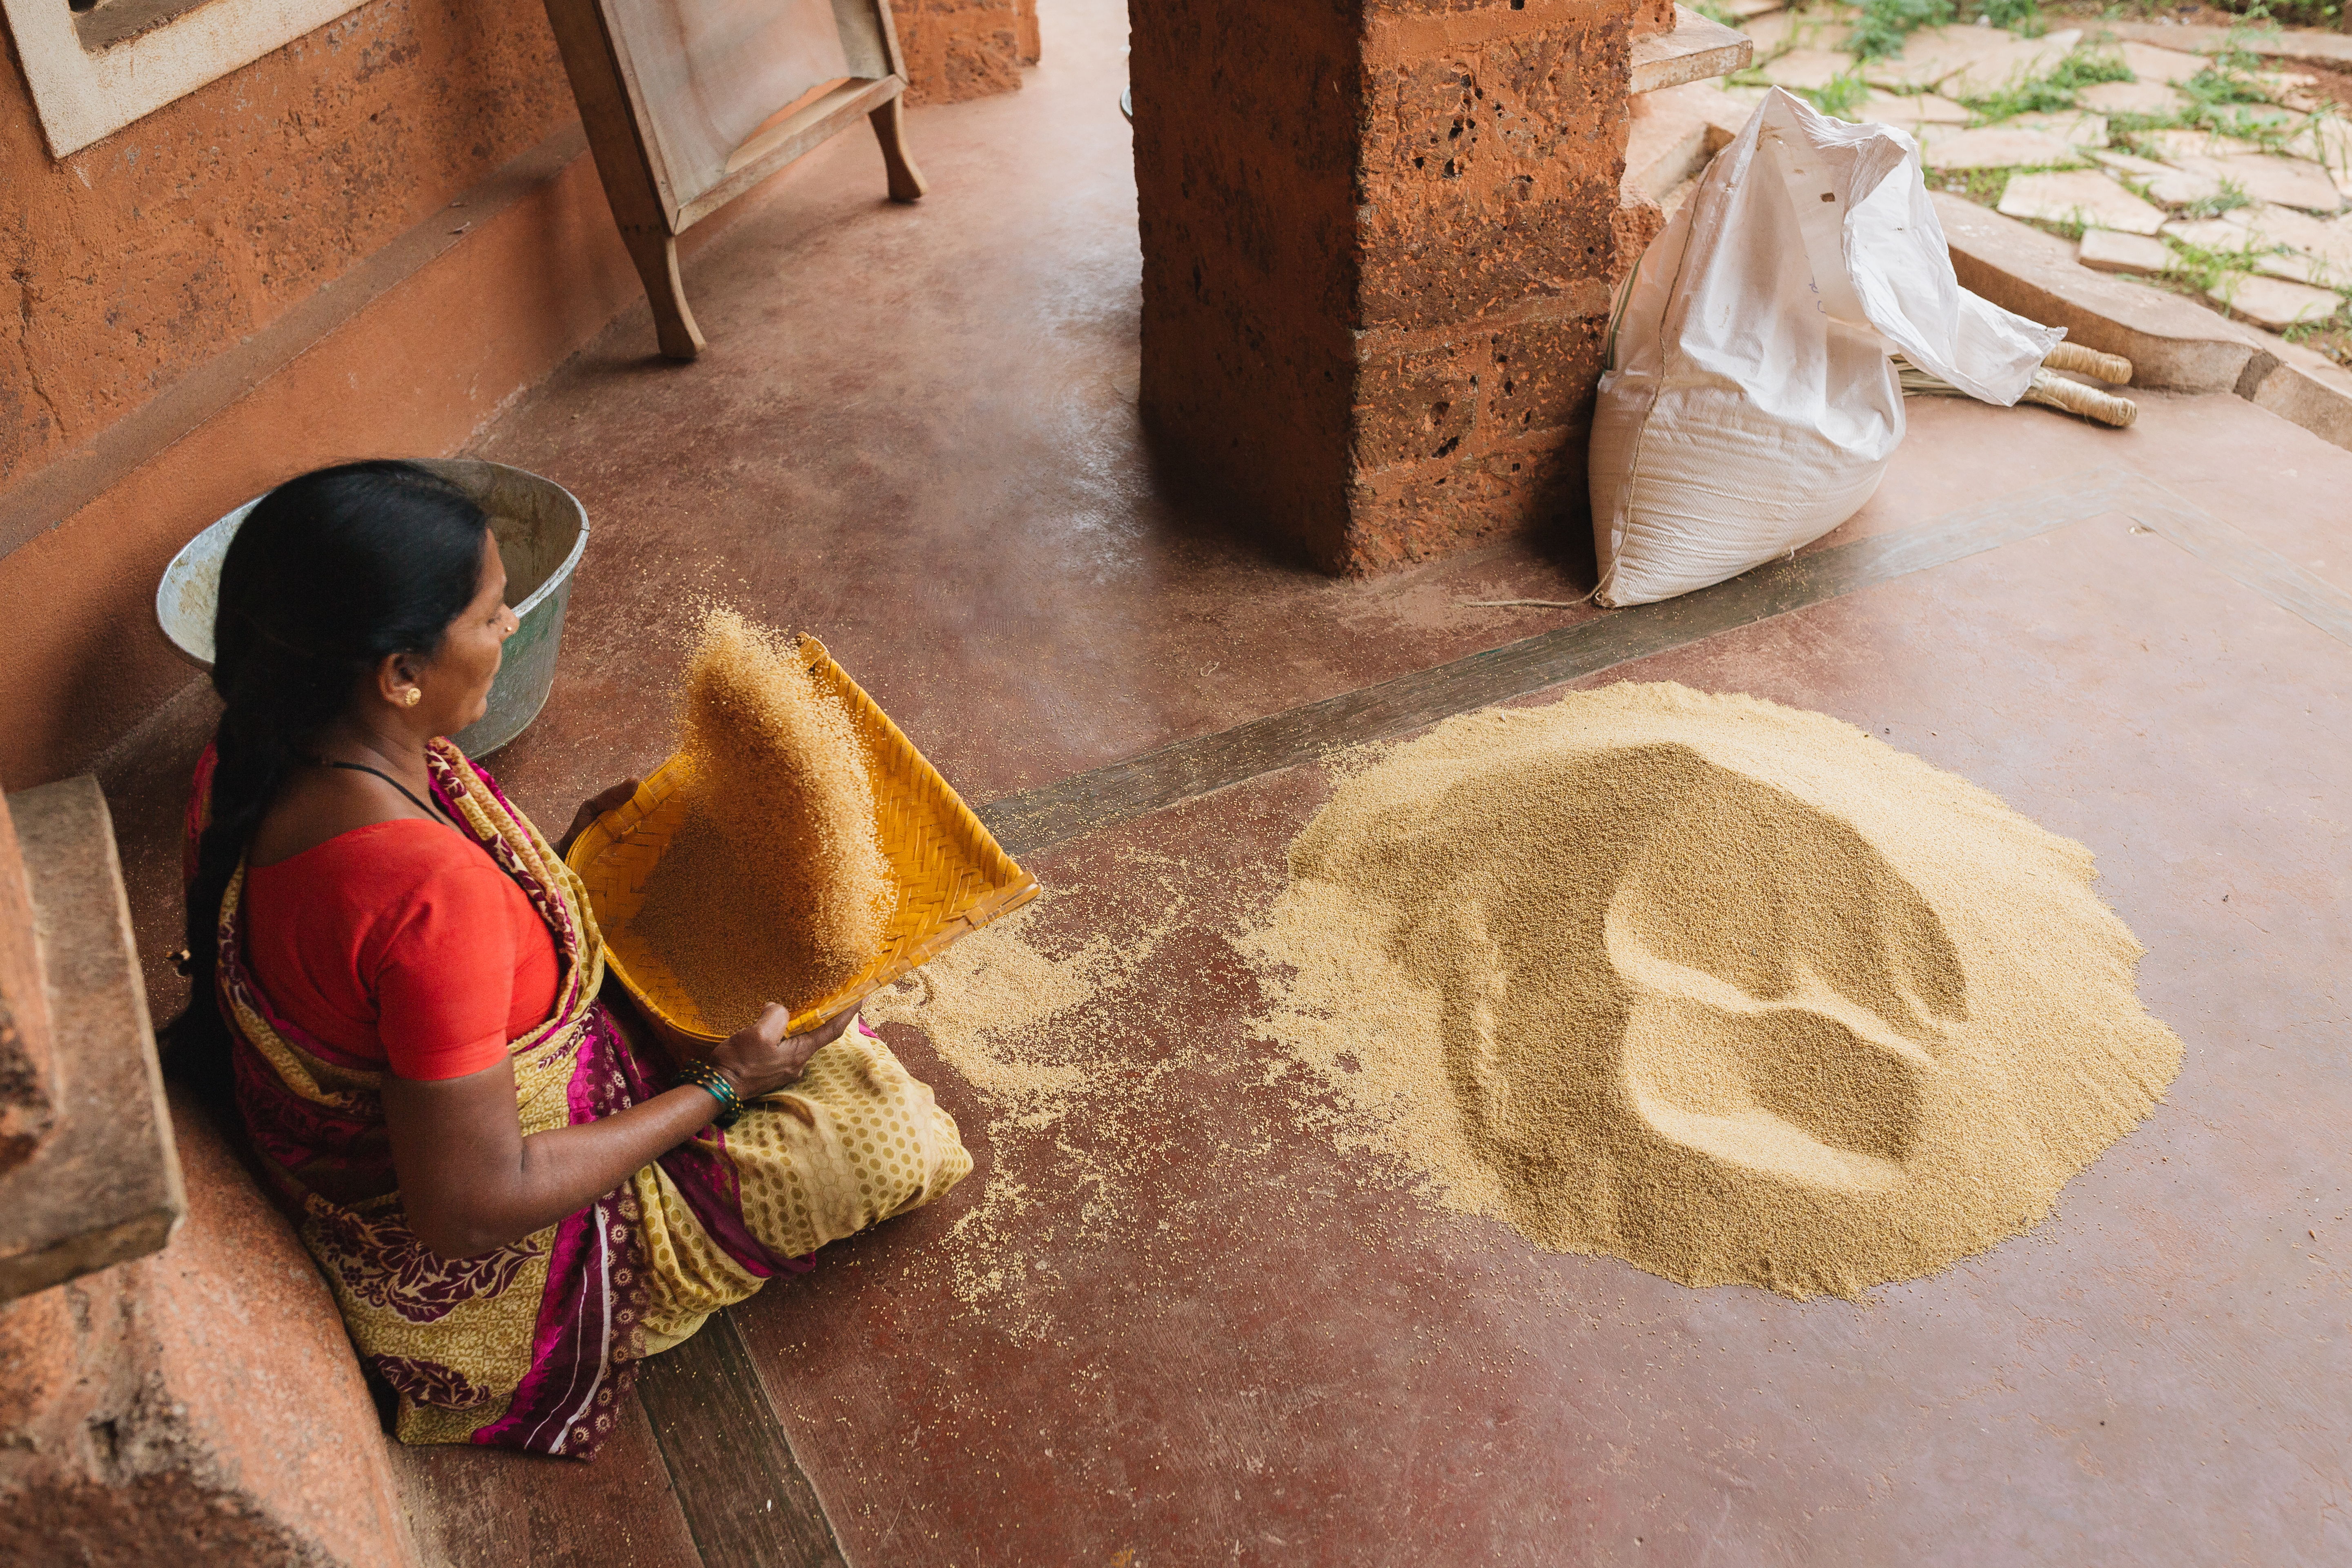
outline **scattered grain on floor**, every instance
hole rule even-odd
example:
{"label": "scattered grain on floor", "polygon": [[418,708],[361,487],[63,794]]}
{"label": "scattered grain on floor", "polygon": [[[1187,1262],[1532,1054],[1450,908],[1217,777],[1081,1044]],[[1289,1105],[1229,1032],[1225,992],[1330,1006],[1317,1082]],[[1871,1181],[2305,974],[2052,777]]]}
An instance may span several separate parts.
{"label": "scattered grain on floor", "polygon": [[1014,1340],[1035,1341],[1055,1331],[1061,1290],[1056,1262],[1097,1249],[1140,1222],[1165,1230],[1166,1216],[1140,1215],[1133,1203],[1171,1143],[1167,1083],[1189,1058],[1163,1037],[1164,1011],[1143,983],[1145,969],[1173,933],[1201,920],[1181,866],[1145,852],[1122,857],[1118,876],[1136,918],[1071,940],[1061,929],[1053,894],[961,941],[862,1006],[874,1025],[909,1024],[982,1095],[986,1125],[975,1141],[988,1150],[976,1202],[956,1218],[943,1245],[914,1267],[944,1267],[954,1296]]}

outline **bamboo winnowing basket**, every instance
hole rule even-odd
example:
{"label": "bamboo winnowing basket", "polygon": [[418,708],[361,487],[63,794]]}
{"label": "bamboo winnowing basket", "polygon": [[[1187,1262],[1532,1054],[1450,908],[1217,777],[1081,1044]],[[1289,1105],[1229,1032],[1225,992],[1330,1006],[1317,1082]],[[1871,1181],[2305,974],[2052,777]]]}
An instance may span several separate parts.
{"label": "bamboo winnowing basket", "polygon": [[[865,968],[835,993],[794,1013],[790,1027],[794,1034],[816,1026],[918,966],[960,938],[1036,898],[1040,887],[1000,846],[938,772],[814,637],[803,636],[796,647],[819,685],[837,697],[863,744],[875,794],[878,832],[898,893],[881,948]],[[607,965],[654,1019],[689,1040],[713,1044],[723,1037],[666,964],[631,931],[649,879],[685,816],[687,769],[675,756],[643,781],[630,802],[599,818],[579,836],[565,858],[584,882],[605,942]]]}

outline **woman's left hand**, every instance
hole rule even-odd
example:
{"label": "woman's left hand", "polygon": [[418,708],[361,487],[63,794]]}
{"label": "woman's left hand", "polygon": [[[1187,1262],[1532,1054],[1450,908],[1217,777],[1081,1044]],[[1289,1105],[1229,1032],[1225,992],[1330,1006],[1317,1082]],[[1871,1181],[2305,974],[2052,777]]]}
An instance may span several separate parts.
{"label": "woman's left hand", "polygon": [[571,826],[555,847],[559,857],[566,856],[576,837],[600,816],[626,804],[639,787],[639,781],[632,778],[610,787],[582,804]]}

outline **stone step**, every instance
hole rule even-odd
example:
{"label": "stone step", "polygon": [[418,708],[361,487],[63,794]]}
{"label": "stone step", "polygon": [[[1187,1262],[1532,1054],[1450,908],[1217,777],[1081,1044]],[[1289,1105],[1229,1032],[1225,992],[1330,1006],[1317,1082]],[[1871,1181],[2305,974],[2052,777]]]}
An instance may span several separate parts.
{"label": "stone step", "polygon": [[1748,67],[1754,54],[1754,45],[1746,34],[1716,22],[1686,7],[1676,5],[1673,29],[1632,39],[1630,91],[1642,94],[1729,74]]}
{"label": "stone step", "polygon": [[2034,321],[2067,329],[2069,341],[2130,359],[2135,368],[2133,385],[2194,393],[2234,393],[2347,450],[2352,450],[2352,374],[2309,349],[2221,315],[2177,294],[2088,269],[2077,263],[2074,245],[1944,192],[1931,194],[1960,284],[1985,299]]}

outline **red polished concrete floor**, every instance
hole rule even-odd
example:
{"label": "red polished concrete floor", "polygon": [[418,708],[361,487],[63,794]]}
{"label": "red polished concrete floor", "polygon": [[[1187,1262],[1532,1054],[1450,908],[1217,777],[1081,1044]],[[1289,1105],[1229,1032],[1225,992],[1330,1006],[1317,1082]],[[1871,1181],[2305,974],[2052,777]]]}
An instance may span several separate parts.
{"label": "red polished concrete floor", "polygon": [[[1677,648],[1594,679],[1669,679],[1828,710],[1976,781],[2098,853],[2103,891],[2147,945],[2142,994],[2189,1045],[2170,1100],[2074,1184],[2032,1235],[1859,1306],[1675,1287],[1612,1260],[1543,1255],[1498,1226],[1451,1216],[1307,1124],[1315,1099],[1252,1026],[1259,993],[1230,939],[1274,889],[1284,846],[1324,796],[1319,767],[1292,767],[1030,856],[1052,894],[1029,930],[1056,952],[1101,935],[1150,950],[1078,1017],[1108,1067],[1071,1115],[1044,1132],[1017,1125],[902,1024],[888,1035],[964,1127],[980,1168],[947,1202],[845,1245],[735,1314],[767,1395],[850,1563],[2310,1563],[2352,1561],[2347,1415],[2352,1079],[2337,980],[2352,953],[2342,895],[2352,803],[2352,648],[2117,511]],[[710,353],[688,368],[656,363],[642,310],[487,432],[478,450],[562,480],[596,523],[547,712],[493,764],[541,820],[664,756],[680,619],[708,595],[820,635],[971,800],[981,802],[1598,614],[1467,609],[1463,599],[1575,597],[1590,580],[1585,545],[1505,546],[1368,584],[1331,583],[1265,554],[1234,521],[1171,502],[1136,426],[1138,250],[1116,4],[1046,0],[1045,60],[1022,94],[913,116],[933,195],[912,210],[884,205],[872,147],[846,138],[769,189],[688,269]],[[1924,402],[1882,495],[1833,541],[1895,531],[2105,467],[2155,481],[2326,582],[2352,587],[2341,524],[2352,457],[2234,399],[2156,397],[2123,434],[2045,413]],[[402,1455],[422,1535],[453,1563],[748,1562],[699,1542],[642,1420],[586,1468],[455,1451]],[[106,766],[146,953],[176,947],[175,810],[207,710],[192,692]]]}

